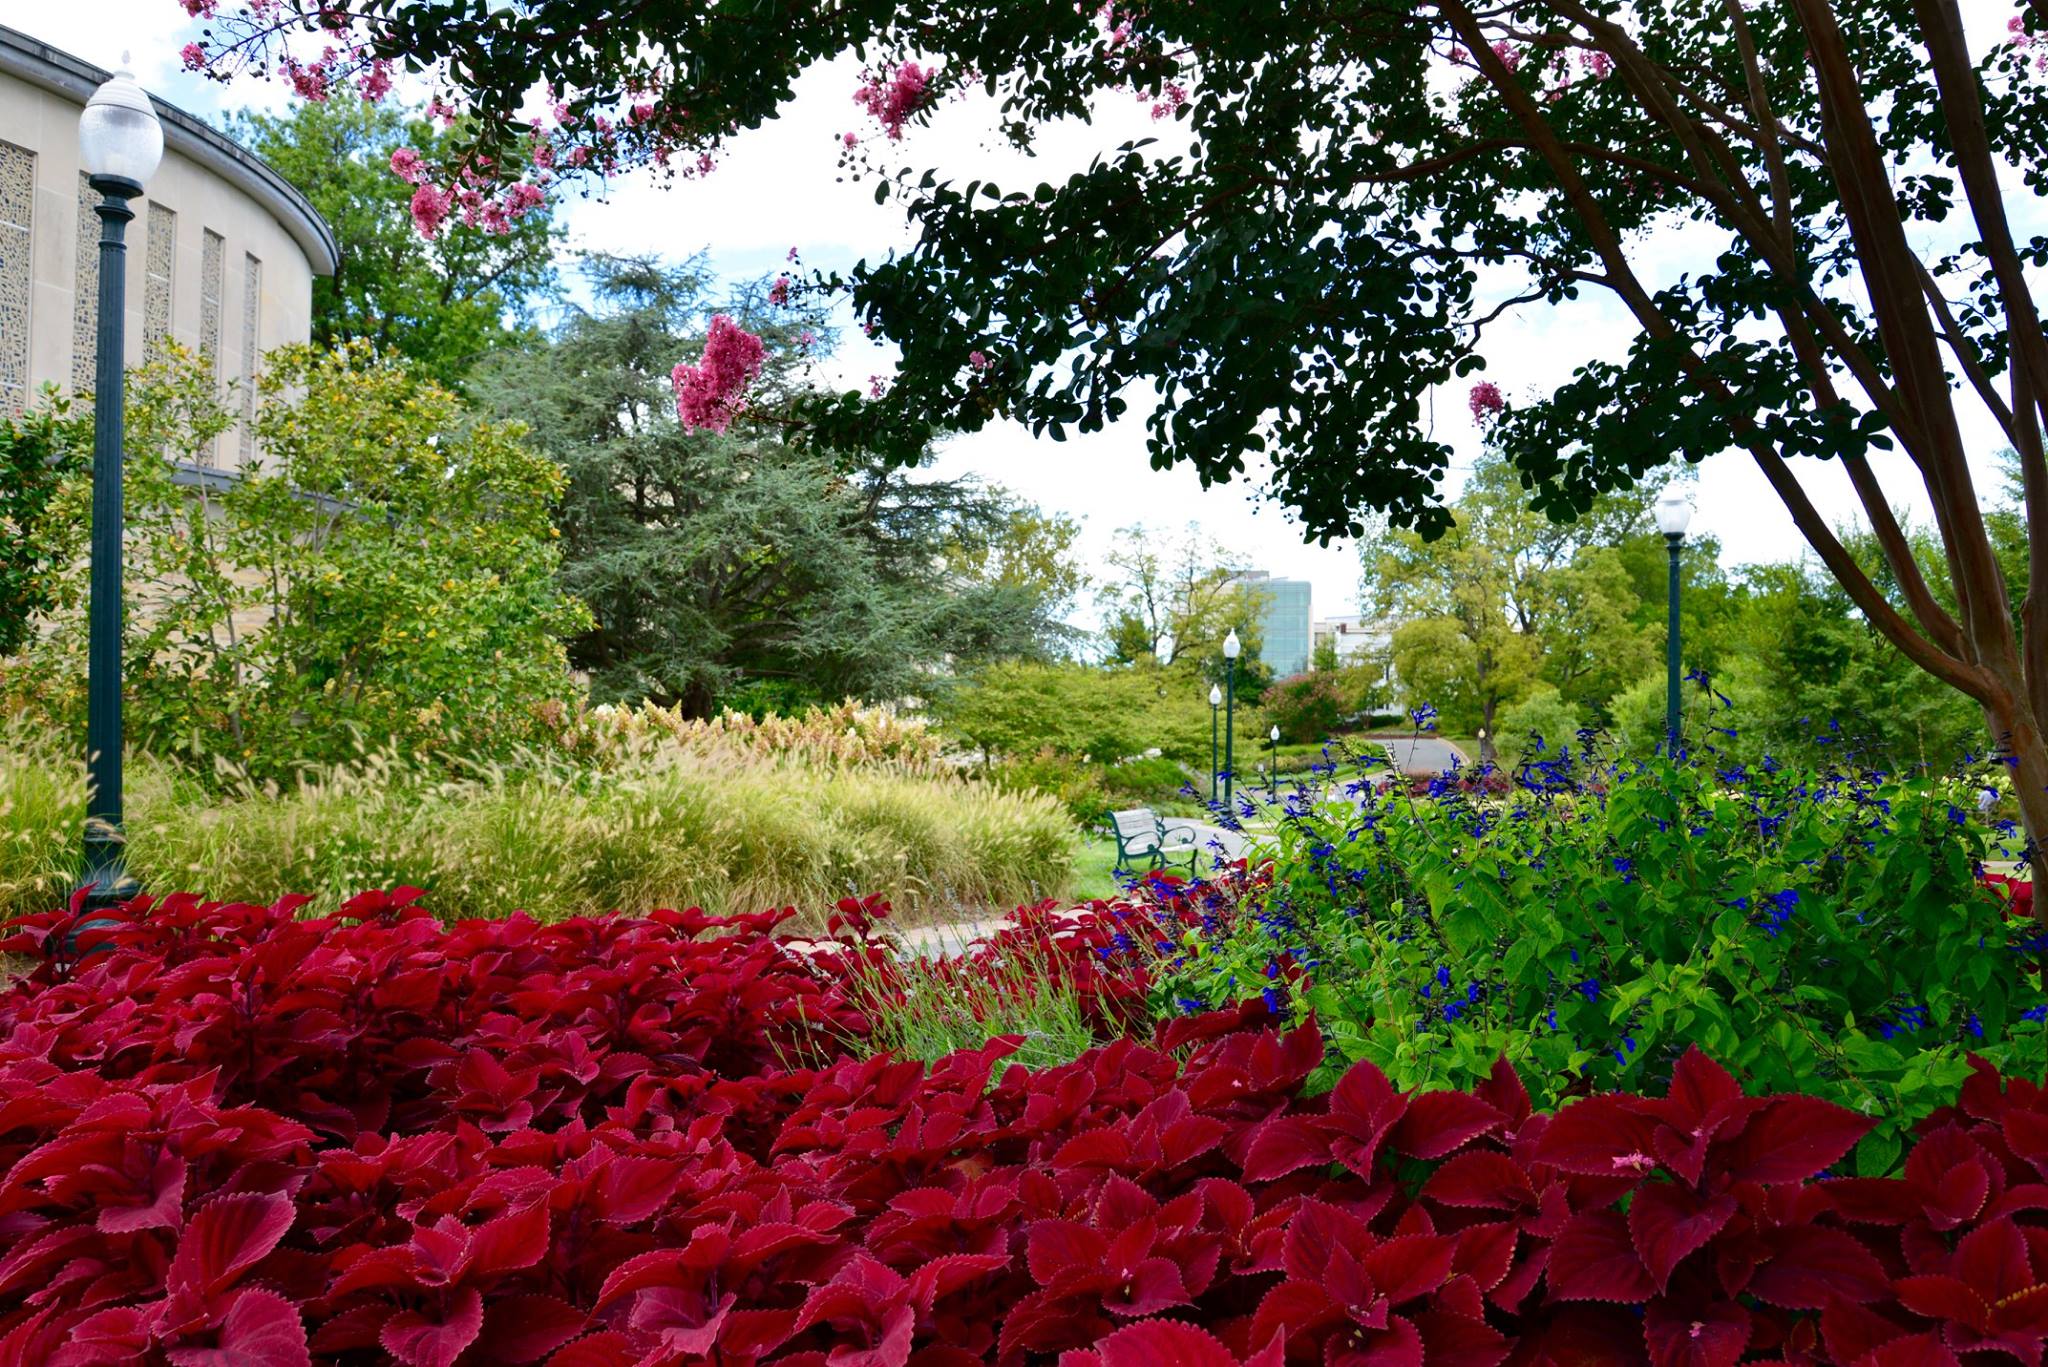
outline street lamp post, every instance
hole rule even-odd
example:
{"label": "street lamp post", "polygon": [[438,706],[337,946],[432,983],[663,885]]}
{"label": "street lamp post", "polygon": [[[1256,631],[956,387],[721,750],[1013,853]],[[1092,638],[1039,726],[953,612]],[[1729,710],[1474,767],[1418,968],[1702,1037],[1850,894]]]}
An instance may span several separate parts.
{"label": "street lamp post", "polygon": [[1212,713],[1211,780],[1209,795],[1209,800],[1212,806],[1216,803],[1218,788],[1219,709],[1222,703],[1222,689],[1213,684],[1208,695]]}
{"label": "street lamp post", "polygon": [[1269,728],[1269,794],[1272,800],[1277,802],[1277,748],[1280,737],[1280,728],[1275,724]]}
{"label": "street lamp post", "polygon": [[87,735],[89,790],[84,839],[83,881],[89,907],[102,908],[134,895],[123,860],[122,600],[123,522],[125,226],[135,216],[131,205],[162,158],[163,131],[147,95],[124,70],[95,90],[79,119],[81,159],[90,188],[102,195],[95,209],[102,222],[99,250],[90,557]]}
{"label": "street lamp post", "polygon": [[1674,757],[1678,754],[1681,735],[1680,554],[1693,509],[1675,487],[1667,487],[1655,506],[1655,522],[1667,541],[1668,558],[1667,701],[1667,747]]}
{"label": "street lamp post", "polygon": [[1231,809],[1234,783],[1234,686],[1236,663],[1241,650],[1241,641],[1233,628],[1228,633],[1223,643],[1223,651],[1226,663],[1226,679],[1224,687],[1225,716],[1224,721],[1223,803],[1226,809]]}

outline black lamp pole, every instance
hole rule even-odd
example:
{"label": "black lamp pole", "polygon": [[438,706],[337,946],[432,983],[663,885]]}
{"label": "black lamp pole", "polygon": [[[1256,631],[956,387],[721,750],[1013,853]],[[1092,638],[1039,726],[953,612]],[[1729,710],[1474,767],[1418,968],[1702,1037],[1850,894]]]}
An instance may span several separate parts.
{"label": "black lamp pole", "polygon": [[1223,801],[1226,810],[1232,808],[1234,779],[1234,681],[1236,665],[1235,654],[1226,656],[1226,682],[1224,692],[1225,707],[1224,728]]}
{"label": "black lamp pole", "polygon": [[1680,745],[1681,703],[1680,574],[1680,552],[1684,537],[1682,533],[1666,533],[1668,552],[1667,711],[1667,743],[1670,753],[1676,758]]}
{"label": "black lamp pole", "polygon": [[124,378],[126,225],[135,216],[129,202],[143,192],[140,183],[122,177],[95,175],[87,183],[103,197],[95,209],[102,222],[99,262],[88,652],[88,790],[83,875],[89,907],[101,908],[130,898],[137,892],[124,867],[122,668]]}

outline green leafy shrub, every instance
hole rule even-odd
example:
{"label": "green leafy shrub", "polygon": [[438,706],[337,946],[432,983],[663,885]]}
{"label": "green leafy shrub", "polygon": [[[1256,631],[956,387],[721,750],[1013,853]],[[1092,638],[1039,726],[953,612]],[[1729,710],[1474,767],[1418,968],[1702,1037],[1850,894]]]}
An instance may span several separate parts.
{"label": "green leafy shrub", "polygon": [[[173,345],[128,376],[126,724],[135,746],[203,759],[195,769],[284,778],[301,766],[354,761],[367,745],[417,755],[502,755],[542,737],[538,708],[573,691],[561,639],[587,622],[587,612],[560,589],[551,511],[562,490],[561,471],[523,445],[519,425],[474,421],[453,394],[360,344],[329,352],[294,346],[267,356],[255,434],[263,460],[223,493],[174,483],[174,462],[202,461],[233,425],[204,360]],[[6,699],[18,710],[76,725],[83,715],[89,473],[75,460],[52,503],[46,557],[59,568],[39,628],[4,673]]]}
{"label": "green leafy shrub", "polygon": [[1502,716],[1496,742],[1504,763],[1512,766],[1531,753],[1576,744],[1578,732],[1585,723],[1579,710],[1564,700],[1556,688],[1546,685],[1538,688],[1526,699],[1506,709]]}
{"label": "green leafy shrub", "polygon": [[20,414],[0,413],[0,658],[24,646],[36,619],[51,607],[64,535],[52,522],[64,483],[80,477],[89,459],[92,440],[90,411],[75,411],[63,396],[47,392],[35,408]]}
{"label": "green leafy shrub", "polygon": [[2048,1014],[2032,962],[2048,944],[2037,923],[2009,916],[1975,878],[1990,833],[1951,800],[1961,786],[1931,779],[1655,762],[1592,765],[1571,746],[1525,766],[1522,786],[1502,801],[1475,801],[1448,783],[1427,796],[1353,789],[1293,804],[1273,840],[1273,885],[1249,908],[1186,940],[1161,985],[1157,1004],[1231,1002],[1253,985],[1315,1012],[1338,1060],[1371,1059],[1405,1086],[1463,1086],[1483,1077],[1503,1053],[1548,1103],[1587,1088],[1648,1089],[1691,1044],[1716,1054],[1757,1087],[1814,1092],[1882,1120],[1861,1162],[1886,1167],[1907,1124],[1946,1097],[1968,1073],[1968,1054],[2039,1064]]}

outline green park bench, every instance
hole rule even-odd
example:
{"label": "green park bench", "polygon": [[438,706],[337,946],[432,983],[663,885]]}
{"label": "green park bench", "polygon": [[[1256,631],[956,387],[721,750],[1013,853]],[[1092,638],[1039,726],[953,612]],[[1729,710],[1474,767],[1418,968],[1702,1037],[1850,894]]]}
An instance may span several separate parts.
{"label": "green park bench", "polygon": [[1111,826],[1117,845],[1116,872],[1133,873],[1182,866],[1192,875],[1200,851],[1199,836],[1192,824],[1170,829],[1151,809],[1140,808],[1110,813]]}

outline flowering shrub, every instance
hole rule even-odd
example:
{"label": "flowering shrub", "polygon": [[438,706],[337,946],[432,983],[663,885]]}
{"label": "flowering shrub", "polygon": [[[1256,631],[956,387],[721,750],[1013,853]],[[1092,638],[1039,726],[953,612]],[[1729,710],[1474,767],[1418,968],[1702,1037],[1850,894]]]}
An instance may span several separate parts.
{"label": "flowering shrub", "polygon": [[1946,1099],[1965,1076],[1972,1051],[1997,1061],[2038,1060],[2048,1048],[2048,1004],[2033,966],[2048,943],[2039,924],[2011,916],[1975,877],[1992,831],[1953,800],[1955,786],[1941,780],[1656,762],[1640,766],[1590,761],[1581,747],[1533,749],[1516,775],[1476,770],[1428,782],[1418,794],[1363,780],[1293,797],[1280,817],[1271,892],[1181,938],[1154,988],[1159,1012],[1223,1005],[1261,987],[1296,1011],[1314,1010],[1333,1048],[1332,1067],[1370,1059],[1402,1086],[1468,1086],[1505,1054],[1545,1105],[1593,1088],[1659,1086],[1688,1047],[1697,1045],[1761,1089],[1811,1092],[1881,1119],[1857,1160],[1863,1171],[1889,1171],[1909,1123]]}
{"label": "flowering shrub", "polygon": [[[0,1193],[0,1364],[466,1362],[592,1367],[699,1362],[954,1367],[1074,1354],[1073,1364],[1377,1362],[1954,1363],[1967,1351],[2037,1361],[2048,1331],[2048,1228],[2034,1196],[2048,1179],[2048,1096],[1980,1065],[1895,1178],[1821,1181],[1871,1123],[1813,1097],[1745,1097],[1727,1072],[1689,1052],[1665,1097],[1602,1095],[1542,1115],[1505,1064],[1467,1091],[1403,1095],[1370,1063],[1351,1067],[1326,1096],[1303,1092],[1324,1057],[1315,1029],[1276,1030],[1260,1005],[1167,1023],[1149,1045],[1128,1038],[1044,1071],[1000,1066],[1015,1040],[921,1064],[886,1059],[776,1060],[771,1040],[803,1051],[830,980],[772,937],[773,917],[722,923],[694,914],[543,929],[515,921],[441,931],[402,895],[365,898],[348,918],[295,924],[289,910],[169,902],[100,932],[54,916],[17,924],[6,947],[60,952],[0,1004]],[[857,947],[872,908],[841,906]]]}

